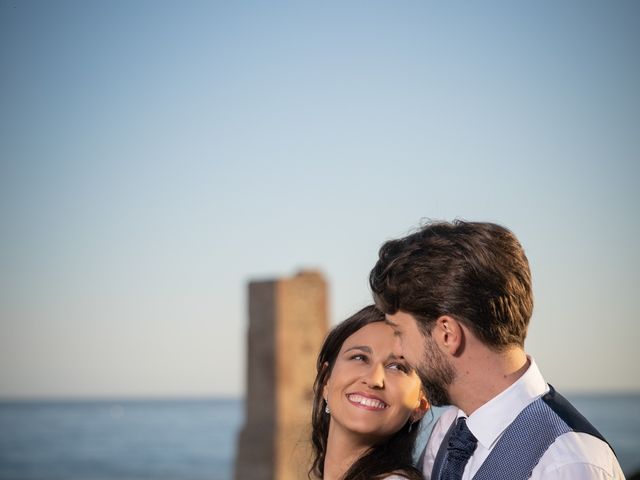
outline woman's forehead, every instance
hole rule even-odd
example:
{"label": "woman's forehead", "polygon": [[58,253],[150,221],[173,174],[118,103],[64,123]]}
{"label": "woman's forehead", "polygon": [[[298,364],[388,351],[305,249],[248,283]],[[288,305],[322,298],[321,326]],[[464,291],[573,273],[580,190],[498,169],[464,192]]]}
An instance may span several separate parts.
{"label": "woman's forehead", "polygon": [[387,350],[394,352],[401,350],[401,344],[397,334],[394,330],[393,327],[386,323],[381,321],[368,324],[355,332],[346,339],[342,346],[342,351],[356,347],[367,347],[373,350]]}

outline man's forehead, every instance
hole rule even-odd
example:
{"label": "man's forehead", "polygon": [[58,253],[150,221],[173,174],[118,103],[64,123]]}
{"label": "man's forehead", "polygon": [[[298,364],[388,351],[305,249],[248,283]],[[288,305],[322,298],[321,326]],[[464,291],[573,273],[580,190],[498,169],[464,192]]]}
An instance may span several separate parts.
{"label": "man's forehead", "polygon": [[393,330],[395,336],[400,337],[402,336],[402,330],[399,326],[397,322],[396,322],[392,319],[390,319],[388,314],[386,314],[385,317],[386,318],[385,323],[390,326]]}
{"label": "man's forehead", "polygon": [[392,326],[397,326],[397,322],[394,320],[390,314],[385,314],[385,319],[386,323]]}
{"label": "man's forehead", "polygon": [[415,356],[416,352],[412,346],[413,342],[411,336],[399,330],[394,330],[394,334],[396,342],[397,356],[405,360],[410,368],[417,371],[417,367],[420,359]]}
{"label": "man's forehead", "polygon": [[398,317],[398,316],[397,312],[396,314],[385,314],[385,323],[392,327],[397,335],[401,335],[403,332],[403,327],[402,323]]}
{"label": "man's forehead", "polygon": [[389,325],[393,330],[395,335],[399,340],[405,357],[421,356],[423,353],[422,341],[424,336],[418,327],[414,317],[410,314],[400,311],[393,314],[385,314],[385,323]]}

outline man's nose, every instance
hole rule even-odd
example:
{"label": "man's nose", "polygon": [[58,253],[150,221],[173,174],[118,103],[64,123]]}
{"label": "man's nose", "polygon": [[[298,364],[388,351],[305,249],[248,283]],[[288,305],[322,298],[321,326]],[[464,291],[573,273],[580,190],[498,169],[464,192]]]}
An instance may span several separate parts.
{"label": "man's nose", "polygon": [[370,388],[384,388],[385,376],[385,372],[383,364],[373,364],[369,370],[363,380]]}

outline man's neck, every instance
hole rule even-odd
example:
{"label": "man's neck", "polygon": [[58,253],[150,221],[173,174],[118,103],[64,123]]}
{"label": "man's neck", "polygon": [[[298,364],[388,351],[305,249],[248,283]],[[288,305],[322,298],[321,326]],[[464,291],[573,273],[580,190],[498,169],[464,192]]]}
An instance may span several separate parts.
{"label": "man's neck", "polygon": [[454,382],[450,387],[450,396],[453,404],[469,415],[515,383],[526,371],[530,364],[523,349],[519,347],[513,347],[501,352],[496,352],[481,344],[477,344],[466,356],[460,358],[457,367],[457,375]]}

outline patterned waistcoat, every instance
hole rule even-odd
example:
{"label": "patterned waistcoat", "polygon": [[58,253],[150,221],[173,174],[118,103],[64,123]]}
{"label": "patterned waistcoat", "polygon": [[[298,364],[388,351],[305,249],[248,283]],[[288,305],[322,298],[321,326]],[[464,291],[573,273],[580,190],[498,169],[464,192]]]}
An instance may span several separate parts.
{"label": "patterned waistcoat", "polygon": [[[474,476],[472,480],[525,480],[530,478],[532,472],[545,452],[558,436],[571,431],[590,434],[606,442],[602,435],[562,396],[551,387],[549,392],[526,407],[506,429],[489,455]],[[456,422],[454,421],[452,426],[444,437],[434,462],[431,479],[438,480],[444,464],[449,437]]]}

